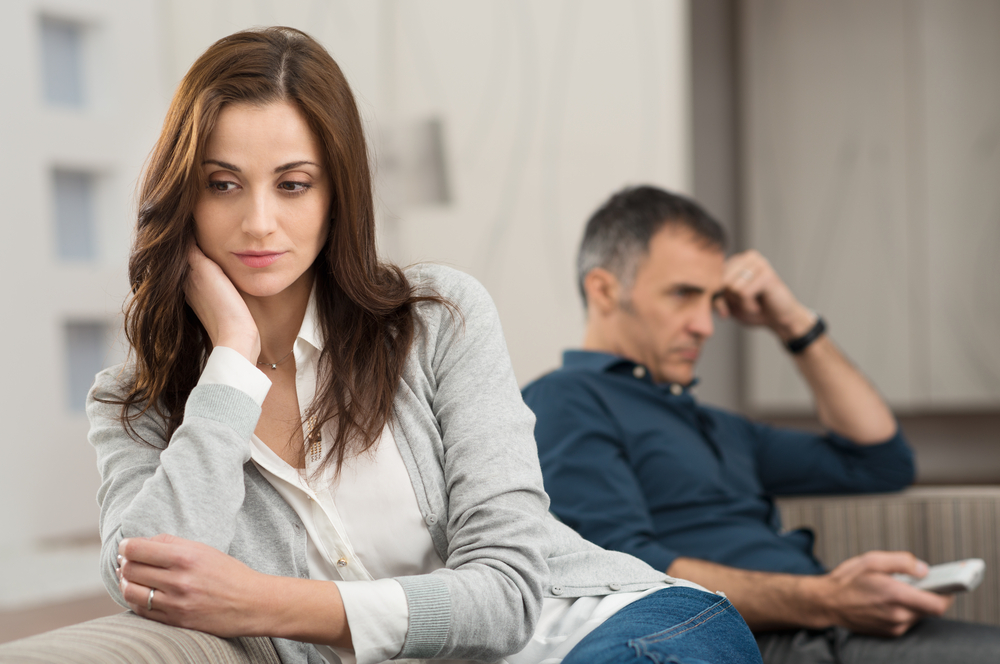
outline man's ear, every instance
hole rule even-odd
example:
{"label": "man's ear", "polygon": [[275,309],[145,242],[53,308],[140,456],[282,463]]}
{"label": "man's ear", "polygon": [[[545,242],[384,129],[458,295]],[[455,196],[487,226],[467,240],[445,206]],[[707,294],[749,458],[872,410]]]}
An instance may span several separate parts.
{"label": "man's ear", "polygon": [[607,315],[618,309],[621,293],[621,284],[614,274],[603,268],[598,267],[589,271],[584,280],[584,289],[587,298],[588,308],[594,312],[603,315]]}

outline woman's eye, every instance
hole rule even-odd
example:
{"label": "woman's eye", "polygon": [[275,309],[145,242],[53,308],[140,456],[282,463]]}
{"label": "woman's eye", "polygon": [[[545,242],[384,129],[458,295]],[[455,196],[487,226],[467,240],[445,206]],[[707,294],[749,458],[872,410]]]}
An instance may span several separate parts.
{"label": "woman's eye", "polygon": [[285,181],[278,184],[279,189],[291,193],[301,193],[308,189],[310,185],[306,183],[290,181]]}
{"label": "woman's eye", "polygon": [[219,193],[226,193],[232,191],[237,187],[236,183],[229,181],[209,181],[208,186],[209,189]]}

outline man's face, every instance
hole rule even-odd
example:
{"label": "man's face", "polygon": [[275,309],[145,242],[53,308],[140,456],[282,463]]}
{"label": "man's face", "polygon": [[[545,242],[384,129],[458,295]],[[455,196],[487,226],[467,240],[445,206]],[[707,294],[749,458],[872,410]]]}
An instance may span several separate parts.
{"label": "man's face", "polygon": [[713,304],[722,294],[725,257],[719,249],[707,246],[686,229],[667,225],[651,238],[648,254],[640,262],[631,291],[618,298],[618,310],[613,317],[612,328],[619,354],[646,366],[656,382],[690,383],[694,377],[694,368],[703,344],[713,333]]}

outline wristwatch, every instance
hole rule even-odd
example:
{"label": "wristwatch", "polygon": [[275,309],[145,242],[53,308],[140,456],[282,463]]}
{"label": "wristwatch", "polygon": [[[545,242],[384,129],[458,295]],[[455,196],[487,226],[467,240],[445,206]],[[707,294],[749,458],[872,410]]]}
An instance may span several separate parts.
{"label": "wristwatch", "polygon": [[810,345],[825,332],[827,328],[825,320],[818,314],[815,324],[803,335],[785,342],[785,346],[791,354],[800,354]]}

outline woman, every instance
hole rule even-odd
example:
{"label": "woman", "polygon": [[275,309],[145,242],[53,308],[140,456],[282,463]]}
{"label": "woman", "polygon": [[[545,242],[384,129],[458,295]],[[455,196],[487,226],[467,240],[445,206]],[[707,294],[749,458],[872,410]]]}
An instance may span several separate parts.
{"label": "woman", "polygon": [[217,42],[195,63],[177,91],[143,181],[130,274],[134,295],[126,309],[126,332],[133,352],[127,365],[100,373],[87,405],[103,480],[100,492],[104,579],[114,598],[144,617],[225,636],[270,635],[283,661],[377,662],[395,657],[528,663],[566,661],[623,661],[623,653],[663,652],[711,661],[760,661],[751,634],[726,600],[655,571],[634,558],[593,547],[549,517],[532,435],[533,418],[520,399],[493,304],[476,281],[452,270],[426,265],[405,272],[377,261],[370,175],[362,128],[350,89],[336,64],[316,42],[292,28],[240,32]]}

